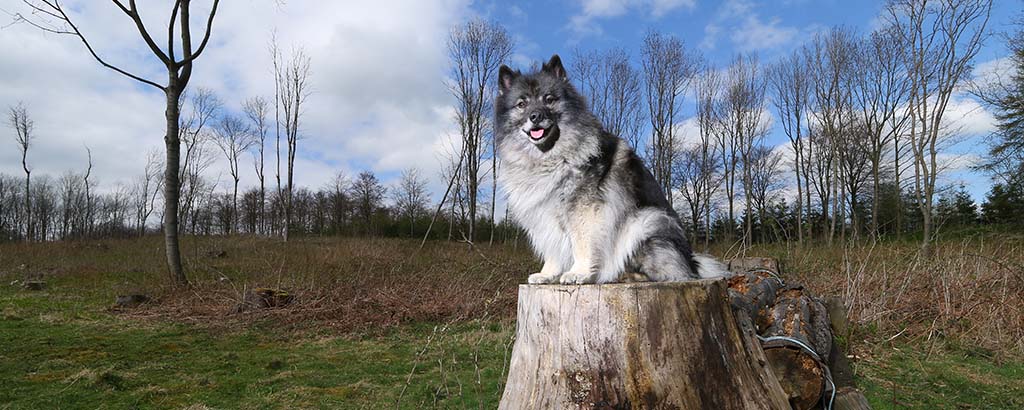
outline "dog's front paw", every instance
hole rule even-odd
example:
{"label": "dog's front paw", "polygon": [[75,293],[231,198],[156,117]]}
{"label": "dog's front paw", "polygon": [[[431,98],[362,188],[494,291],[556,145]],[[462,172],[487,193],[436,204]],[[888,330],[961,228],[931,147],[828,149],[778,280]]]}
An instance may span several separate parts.
{"label": "dog's front paw", "polygon": [[597,273],[588,273],[590,272],[576,273],[570,272],[562,275],[559,281],[563,284],[591,284],[596,282],[597,277]]}
{"label": "dog's front paw", "polygon": [[560,274],[551,274],[542,272],[540,273],[536,273],[529,275],[528,280],[528,284],[545,284],[558,283]]}

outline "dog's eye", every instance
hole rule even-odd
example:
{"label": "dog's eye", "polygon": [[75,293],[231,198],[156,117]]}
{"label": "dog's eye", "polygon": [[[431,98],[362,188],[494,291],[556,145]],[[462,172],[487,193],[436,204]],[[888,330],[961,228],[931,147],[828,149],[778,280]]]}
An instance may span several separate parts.
{"label": "dog's eye", "polygon": [[558,97],[554,96],[555,95],[547,94],[549,95],[545,95],[544,100],[546,104],[550,104],[553,103],[558,100]]}
{"label": "dog's eye", "polygon": [[525,100],[520,100],[516,103],[516,107],[520,109],[524,109],[526,107],[527,103]]}

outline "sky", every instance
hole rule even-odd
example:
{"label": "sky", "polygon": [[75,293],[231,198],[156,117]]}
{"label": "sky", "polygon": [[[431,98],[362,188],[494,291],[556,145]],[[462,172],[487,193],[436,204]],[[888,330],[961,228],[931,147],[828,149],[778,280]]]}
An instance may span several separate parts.
{"label": "sky", "polygon": [[[304,108],[295,171],[296,184],[312,188],[324,187],[339,172],[352,176],[363,170],[373,170],[384,183],[393,183],[403,169],[414,167],[430,180],[429,188],[437,199],[445,188],[439,174],[442,153],[455,142],[454,100],[445,85],[448,69],[446,39],[452,26],[478,17],[504,24],[516,42],[510,66],[525,68],[558,52],[568,64],[573,51],[623,47],[637,58],[644,33],[652,29],[680,37],[689,49],[700,52],[712,65],[725,66],[738,53],[756,53],[765,64],[803,45],[816,33],[840,24],[865,33],[881,24],[884,1],[804,0],[662,0],[490,1],[446,0],[304,1],[238,0],[222,3],[215,19],[211,43],[196,64],[190,89],[201,87],[215,91],[230,112],[240,115],[241,102],[250,96],[273,96],[273,78],[268,43],[274,32],[284,52],[300,47],[312,58],[311,93]],[[161,92],[99,66],[76,38],[43,32],[27,24],[12,24],[16,13],[29,13],[19,0],[0,0],[0,108],[24,102],[36,124],[36,137],[27,157],[35,175],[85,171],[87,146],[93,151],[93,176],[102,191],[128,184],[142,174],[147,151],[163,150],[164,98]],[[162,68],[140,38],[130,20],[109,2],[66,0],[72,18],[105,59],[133,73],[162,82]],[[968,168],[984,151],[984,141],[995,125],[992,115],[966,95],[956,95],[950,117],[962,124],[964,136],[942,156],[952,166],[940,183],[963,183],[979,202],[990,187],[989,178]],[[23,175],[13,129],[0,126],[0,174]],[[976,71],[979,75],[1005,66],[1005,47],[998,38],[991,38],[977,58]],[[994,31],[1006,31],[1023,7],[1020,0],[997,0],[990,25]],[[166,33],[157,28],[169,13],[169,7],[141,1],[142,17],[151,26],[158,45],[166,43]],[[219,155],[206,175],[220,184],[222,193],[231,190],[227,162]],[[240,184],[250,187],[258,182],[247,157]],[[781,146],[786,138],[776,126],[766,143]],[[192,16],[203,15],[210,2],[194,0]],[[195,31],[201,31],[202,19],[193,18]],[[685,110],[681,123],[694,112]]]}

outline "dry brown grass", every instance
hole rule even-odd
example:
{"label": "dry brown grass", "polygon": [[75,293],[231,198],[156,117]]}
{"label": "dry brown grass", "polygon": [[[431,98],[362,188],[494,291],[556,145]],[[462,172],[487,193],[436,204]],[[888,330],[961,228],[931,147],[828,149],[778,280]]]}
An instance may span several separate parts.
{"label": "dry brown grass", "polygon": [[[523,242],[517,249],[507,245],[469,247],[463,243],[431,242],[420,252],[417,241],[388,239],[334,238],[303,238],[286,244],[274,239],[247,237],[187,238],[183,247],[193,286],[185,290],[167,286],[160,237],[142,239],[40,244],[0,244],[0,279],[8,282],[42,273],[53,286],[75,290],[83,296],[112,303],[115,294],[142,292],[155,296],[157,301],[129,314],[139,318],[193,323],[214,328],[230,328],[255,323],[277,327],[373,332],[410,322],[451,322],[466,319],[491,319],[505,321],[514,320],[517,285],[539,266]],[[871,343],[924,343],[928,347],[952,343],[988,354],[1024,354],[1024,236],[1008,234],[982,234],[968,239],[940,241],[932,258],[920,258],[917,243],[907,242],[847,245],[765,245],[746,251],[748,255],[773,256],[782,260],[786,277],[802,282],[817,295],[842,297],[849,308],[856,335],[845,335],[849,341],[865,340]],[[293,306],[241,313],[235,311],[246,291],[255,287],[285,288],[297,297]],[[733,256],[723,249],[719,256]]]}
{"label": "dry brown grass", "polygon": [[995,356],[1003,353],[1024,356],[1024,237],[1013,234],[982,234],[963,239],[939,241],[931,257],[921,257],[917,242],[873,243],[828,246],[816,245],[803,248],[776,245],[755,247],[746,254],[776,256],[782,260],[786,276],[802,283],[818,295],[841,297],[845,302],[860,339],[873,343],[921,344],[928,349],[951,342],[967,350]]}
{"label": "dry brown grass", "polygon": [[[527,250],[503,246],[470,246],[460,243],[431,242],[420,251],[416,240],[337,238],[305,238],[286,243],[273,239],[246,237],[187,238],[184,254],[192,286],[184,289],[167,286],[159,238],[78,243],[10,244],[0,245],[0,274],[14,279],[42,274],[53,286],[77,288],[87,297],[106,298],[111,304],[116,294],[141,292],[154,296],[156,301],[130,313],[134,317],[193,323],[216,328],[257,322],[276,327],[328,328],[340,331],[375,331],[408,322],[489,318],[510,319],[515,313],[516,284],[524,281],[534,262]],[[258,286],[284,289],[296,296],[294,304],[283,308],[236,312],[245,292]]]}

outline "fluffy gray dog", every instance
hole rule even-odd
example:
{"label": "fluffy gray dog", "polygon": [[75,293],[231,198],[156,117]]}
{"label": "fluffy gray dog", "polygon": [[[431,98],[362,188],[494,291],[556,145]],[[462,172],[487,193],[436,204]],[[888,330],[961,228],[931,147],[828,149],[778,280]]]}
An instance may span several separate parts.
{"label": "fluffy gray dog", "polygon": [[541,271],[529,276],[528,283],[553,283],[576,284],[618,282],[639,274],[652,281],[681,281],[722,275],[725,269],[713,258],[692,253],[677,214],[668,204],[661,189],[642,161],[624,140],[607,132],[587,107],[584,99],[571,84],[559,57],[555,54],[538,72],[524,74],[504,66],[499,69],[499,94],[495,103],[495,135],[498,153],[502,160],[499,177],[515,218],[528,233],[534,247],[544,261]]}

